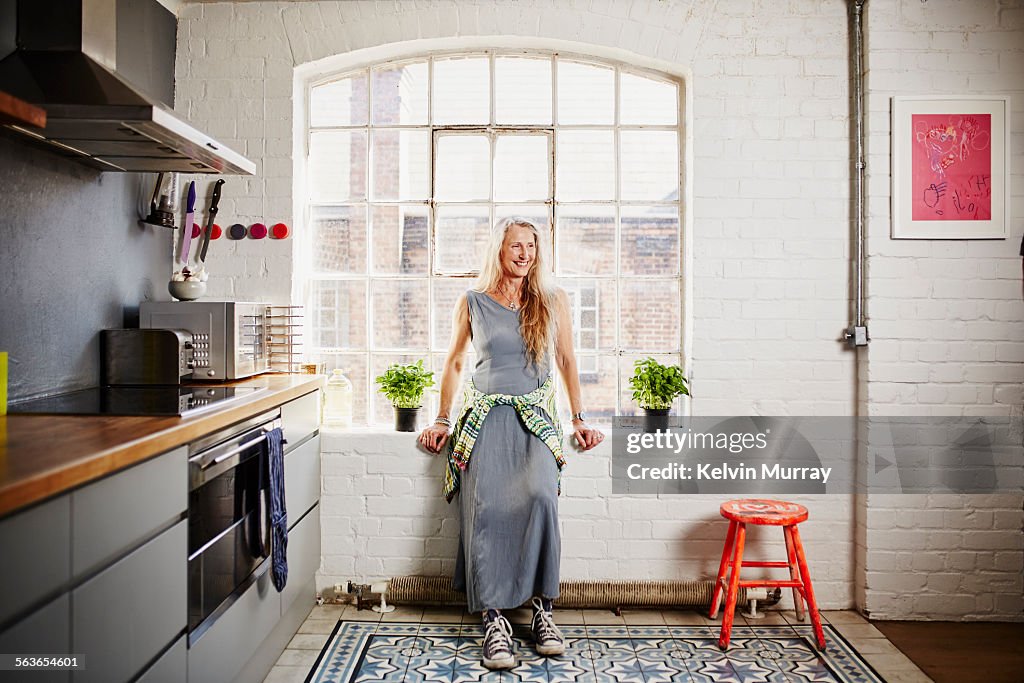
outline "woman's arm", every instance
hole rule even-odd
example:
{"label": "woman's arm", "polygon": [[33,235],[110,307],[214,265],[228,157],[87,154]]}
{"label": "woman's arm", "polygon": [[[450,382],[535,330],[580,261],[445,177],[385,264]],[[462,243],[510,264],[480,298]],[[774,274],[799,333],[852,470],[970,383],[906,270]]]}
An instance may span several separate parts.
{"label": "woman's arm", "polygon": [[[568,395],[571,414],[575,415],[583,411],[580,382],[573,344],[572,316],[568,296],[564,290],[557,289],[555,299],[556,330],[555,345],[555,360]],[[582,420],[573,420],[574,436],[581,449],[588,450],[605,438],[599,430],[592,429]]]}
{"label": "woman's arm", "polygon": [[[471,338],[471,331],[467,296],[463,293],[456,302],[453,315],[453,329],[449,348],[442,373],[439,410],[437,417],[450,419],[455,395],[458,390],[467,349]],[[449,435],[449,428],[441,423],[435,422],[422,431],[417,440],[429,451],[438,453],[446,443]]]}

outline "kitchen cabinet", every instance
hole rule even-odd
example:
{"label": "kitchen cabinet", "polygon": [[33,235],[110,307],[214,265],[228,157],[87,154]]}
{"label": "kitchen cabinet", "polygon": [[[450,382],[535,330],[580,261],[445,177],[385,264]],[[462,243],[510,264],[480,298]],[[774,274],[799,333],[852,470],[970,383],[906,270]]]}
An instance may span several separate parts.
{"label": "kitchen cabinet", "polygon": [[[262,680],[314,606],[315,575],[320,563],[320,456],[318,379],[276,376],[249,382],[266,382],[270,388],[247,403],[186,420],[174,418],[80,418],[8,417],[7,455],[14,471],[27,472],[29,465],[65,452],[68,464],[65,469],[48,468],[32,479],[0,479],[10,500],[40,495],[23,506],[8,507],[0,521],[0,544],[6,560],[0,564],[0,652],[27,654],[80,654],[86,657],[85,671],[33,672],[32,680],[72,683],[92,680],[162,682]],[[269,560],[259,567],[260,577],[230,604],[207,631],[188,643],[188,444],[266,412],[279,411],[285,439],[285,482],[289,530],[287,587],[280,594],[272,585]],[[64,444],[66,430],[54,429],[55,424],[74,426],[75,439]],[[96,450],[71,453],[73,445],[86,443]]]}
{"label": "kitchen cabinet", "polygon": [[3,629],[0,633],[0,652],[23,654],[79,654],[85,656],[86,668],[72,672],[33,672],[32,679],[76,682],[129,680],[138,674],[184,632],[186,623],[187,487],[187,449],[180,447],[0,521],[0,547],[11,550],[0,565],[0,585]]}
{"label": "kitchen cabinet", "polygon": [[189,681],[262,680],[312,609],[315,597],[315,575],[320,563],[320,532],[319,513],[320,481],[319,390],[281,405],[282,430],[284,434],[285,496],[289,527],[287,551],[288,579],[283,591],[279,594],[271,582],[270,559],[266,560],[256,571],[263,572],[257,581],[248,587],[211,627],[190,645],[188,656]]}

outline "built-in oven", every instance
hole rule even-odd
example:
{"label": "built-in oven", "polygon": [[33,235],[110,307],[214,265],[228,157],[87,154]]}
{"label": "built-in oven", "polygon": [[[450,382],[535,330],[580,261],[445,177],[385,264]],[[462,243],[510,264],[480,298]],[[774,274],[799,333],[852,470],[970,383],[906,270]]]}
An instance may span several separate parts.
{"label": "built-in oven", "polygon": [[189,449],[188,556],[188,640],[190,647],[249,586],[270,569],[271,539],[270,529],[268,460],[265,456],[267,434],[282,424],[278,409],[234,425],[192,444]]}

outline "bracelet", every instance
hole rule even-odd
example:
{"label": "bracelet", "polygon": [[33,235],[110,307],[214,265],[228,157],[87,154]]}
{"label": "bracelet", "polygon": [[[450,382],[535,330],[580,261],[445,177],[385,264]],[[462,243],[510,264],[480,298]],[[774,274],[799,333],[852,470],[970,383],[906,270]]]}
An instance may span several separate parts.
{"label": "bracelet", "polygon": [[442,424],[451,429],[452,425],[450,420],[445,417],[439,416],[435,418],[435,424]]}

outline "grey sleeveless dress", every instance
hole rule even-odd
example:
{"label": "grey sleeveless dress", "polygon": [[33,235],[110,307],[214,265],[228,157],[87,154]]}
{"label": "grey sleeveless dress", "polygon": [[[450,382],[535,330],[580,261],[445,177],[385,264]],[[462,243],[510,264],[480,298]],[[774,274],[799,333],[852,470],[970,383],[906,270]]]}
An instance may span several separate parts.
{"label": "grey sleeveless dress", "polygon": [[[561,540],[557,512],[558,467],[549,448],[522,424],[513,406],[495,405],[484,420],[467,468],[462,474],[458,497],[461,516],[460,545],[453,582],[455,589],[466,592],[469,611],[517,608],[535,595],[558,598]],[[550,358],[546,356],[540,368],[528,362],[523,338],[519,331],[519,315],[483,293],[470,290],[467,294],[473,345],[478,357],[472,380],[482,393],[526,394],[542,385],[550,372]],[[539,413],[551,420],[545,411],[537,409]]]}

